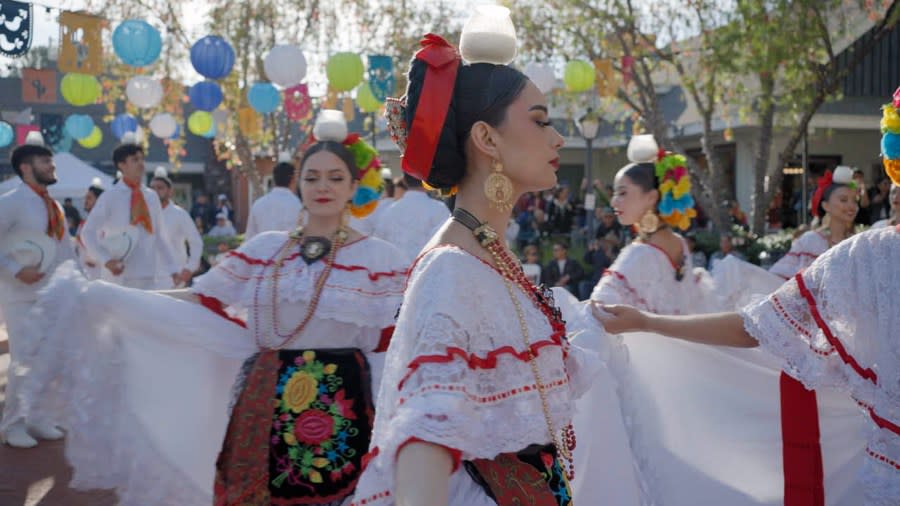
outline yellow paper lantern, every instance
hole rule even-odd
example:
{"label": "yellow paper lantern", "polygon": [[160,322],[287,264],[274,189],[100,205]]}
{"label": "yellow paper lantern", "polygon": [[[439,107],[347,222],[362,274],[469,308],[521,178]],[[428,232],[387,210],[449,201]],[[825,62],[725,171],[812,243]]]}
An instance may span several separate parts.
{"label": "yellow paper lantern", "polygon": [[374,95],[371,90],[369,83],[363,82],[357,89],[357,103],[361,111],[365,113],[371,113],[376,112],[381,109],[382,103]]}
{"label": "yellow paper lantern", "polygon": [[98,126],[94,126],[94,127],[90,135],[82,139],[78,139],[77,142],[83,147],[87,149],[92,149],[98,147],[102,143],[103,137],[102,132]]}
{"label": "yellow paper lantern", "polygon": [[335,53],[328,61],[326,67],[326,73],[330,87],[338,91],[350,91],[362,81],[364,72],[364,66],[361,58],[358,54],[349,52]]}
{"label": "yellow paper lantern", "polygon": [[261,128],[261,118],[255,110],[249,107],[243,107],[238,110],[238,125],[240,130],[244,135],[253,136],[257,134]]}
{"label": "yellow paper lantern", "polygon": [[566,64],[564,72],[564,82],[568,91],[576,93],[584,92],[590,90],[593,86],[595,82],[595,68],[589,63],[582,60],[573,60]]}
{"label": "yellow paper lantern", "polygon": [[195,111],[188,117],[188,128],[191,133],[198,136],[202,136],[210,132],[214,124],[214,120],[211,114],[205,111]]}
{"label": "yellow paper lantern", "polygon": [[65,100],[70,104],[74,106],[84,106],[96,103],[101,94],[101,86],[97,79],[92,75],[76,73],[69,73],[64,76],[60,85],[60,90]]}

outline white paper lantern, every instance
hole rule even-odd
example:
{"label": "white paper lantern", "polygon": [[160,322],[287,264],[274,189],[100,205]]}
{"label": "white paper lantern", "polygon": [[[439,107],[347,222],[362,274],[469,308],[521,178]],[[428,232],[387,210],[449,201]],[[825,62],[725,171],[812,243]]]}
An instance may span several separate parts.
{"label": "white paper lantern", "polygon": [[126,96],[131,103],[140,108],[152,108],[159,104],[163,95],[163,89],[161,84],[157,81],[151,78],[144,76],[136,76],[129,79],[126,88]]}
{"label": "white paper lantern", "polygon": [[154,116],[149,123],[150,131],[157,137],[164,139],[169,139],[176,133],[178,125],[176,120],[170,113],[161,113]]}
{"label": "white paper lantern", "polygon": [[546,94],[554,88],[556,84],[556,77],[553,70],[549,65],[533,62],[525,66],[524,74],[530,79],[541,92]]}
{"label": "white paper lantern", "polygon": [[271,82],[284,88],[288,88],[301,83],[305,77],[307,72],[307,63],[304,55],[301,49],[294,45],[275,45],[266,56],[264,62],[264,70],[266,75]]}

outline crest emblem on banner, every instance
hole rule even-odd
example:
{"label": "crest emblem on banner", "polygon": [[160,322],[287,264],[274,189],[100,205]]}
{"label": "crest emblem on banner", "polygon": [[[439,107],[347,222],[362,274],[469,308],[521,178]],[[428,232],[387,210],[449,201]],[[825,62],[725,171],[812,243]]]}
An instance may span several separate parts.
{"label": "crest emblem on banner", "polygon": [[18,57],[27,53],[30,48],[33,37],[32,4],[11,0],[0,0],[0,54],[11,57]]}
{"label": "crest emblem on banner", "polygon": [[369,66],[368,71],[369,85],[372,93],[378,101],[383,103],[386,99],[394,93],[396,86],[396,78],[393,71],[393,63],[391,57],[386,55],[368,55]]}
{"label": "crest emblem on banner", "polygon": [[64,12],[59,17],[61,42],[58,65],[60,71],[67,73],[77,73],[95,75],[101,74],[103,67],[102,29],[106,23],[105,19],[84,13]]}
{"label": "crest emblem on banner", "polygon": [[22,70],[22,101],[26,103],[38,103],[53,104],[57,102],[57,72],[49,69],[39,69],[27,68]]}

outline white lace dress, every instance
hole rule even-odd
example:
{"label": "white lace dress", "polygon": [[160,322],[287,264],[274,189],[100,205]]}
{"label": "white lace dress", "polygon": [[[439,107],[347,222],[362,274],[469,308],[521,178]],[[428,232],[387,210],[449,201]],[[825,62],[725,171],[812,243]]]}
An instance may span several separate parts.
{"label": "white lace dress", "polygon": [[829,241],[820,231],[807,231],[794,241],[792,243],[790,250],[769,269],[769,272],[775,274],[784,279],[789,279],[806,268],[813,263],[816,258],[829,249]]}
{"label": "white lace dress", "polygon": [[[517,452],[533,444],[547,444],[551,441],[532,369],[527,360],[516,310],[498,271],[473,255],[453,246],[440,246],[425,252],[413,266],[393,339],[388,349],[368,465],[361,478],[352,505],[393,505],[397,453],[405,443],[417,439],[443,446],[456,455],[456,465],[450,478],[450,504],[454,506],[494,505],[494,501],[468,474],[460,460],[491,459],[502,453]],[[523,309],[542,382],[547,386],[546,395],[554,426],[561,430],[570,424],[575,398],[588,387],[595,361],[591,354],[568,344],[563,331],[555,332],[548,319],[522,289],[516,289],[516,296]]]}
{"label": "white lace dress", "polygon": [[[216,300],[226,306],[228,314],[248,319],[246,328],[198,305],[157,294],[118,286],[100,281],[88,282],[72,269],[57,275],[39,303],[56,344],[56,352],[68,357],[63,371],[42,371],[49,377],[62,377],[72,399],[67,421],[66,455],[74,470],[71,486],[82,489],[115,488],[123,506],[198,506],[211,504],[216,460],[226,428],[232,387],[243,362],[258,351],[257,337],[268,347],[281,340],[270,335],[272,317],[271,264],[278,248],[288,239],[285,232],[268,232],[254,238],[197,281],[192,289],[203,297],[212,309]],[[376,353],[385,328],[392,326],[405,283],[407,260],[396,248],[378,239],[364,238],[340,249],[314,316],[303,334],[288,346],[361,349],[373,369],[373,390],[383,353]],[[309,266],[296,254],[285,261],[277,304],[280,329],[294,328],[305,315],[317,276],[324,270],[323,260]]]}
{"label": "white lace dress", "polygon": [[768,351],[782,360],[785,371],[811,388],[837,388],[852,396],[871,417],[866,460],[861,476],[865,489],[865,505],[870,506],[900,505],[900,338],[900,312],[897,308],[897,295],[900,288],[900,228],[890,227],[861,233],[830,249],[801,274],[796,275],[768,298],[742,311],[746,330]]}
{"label": "white lace dress", "polygon": [[[647,333],[629,333],[607,362],[609,382],[599,382],[578,402],[574,428],[580,439],[575,458],[583,473],[576,477],[575,498],[606,497],[612,490],[620,499],[609,504],[675,505],[724,504],[731,506],[779,505],[783,503],[782,445],[778,389],[780,368],[776,360],[760,350],[741,350],[704,346]],[[693,269],[687,255],[683,280],[676,280],[674,264],[661,249],[635,242],[623,251],[595,288],[591,298],[608,304],[628,304],[660,314],[693,314],[736,309],[735,304],[745,303],[750,295],[767,293],[781,284],[779,278],[737,259],[721,261],[714,280],[702,269]],[[860,464],[857,458],[862,435],[847,436],[857,414],[823,404],[823,434],[840,434],[835,440],[823,441],[823,452],[832,458],[825,462],[827,504],[854,505],[859,503],[859,490],[854,488],[853,469]],[[615,408],[637,467],[629,479],[611,484],[602,477],[620,467],[616,425]],[[571,312],[565,316],[569,323],[577,319],[579,312]],[[606,384],[617,385],[611,393]]]}

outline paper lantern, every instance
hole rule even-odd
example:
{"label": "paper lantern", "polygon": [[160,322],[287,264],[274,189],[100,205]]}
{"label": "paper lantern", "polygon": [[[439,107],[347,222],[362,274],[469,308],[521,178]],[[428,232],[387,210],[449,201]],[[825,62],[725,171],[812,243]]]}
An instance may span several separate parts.
{"label": "paper lantern", "polygon": [[12,143],[15,138],[15,132],[12,126],[8,123],[4,121],[0,121],[0,149],[8,146]]}
{"label": "paper lantern", "polygon": [[252,85],[249,90],[247,96],[250,106],[259,113],[264,114],[274,112],[280,104],[281,100],[280,92],[270,83],[264,82],[259,82]]}
{"label": "paper lantern", "polygon": [[131,103],[140,108],[152,108],[159,104],[163,96],[163,89],[161,84],[157,81],[151,78],[144,76],[135,76],[128,80],[126,87],[126,96]]}
{"label": "paper lantern", "polygon": [[382,104],[374,95],[368,83],[366,81],[357,88],[357,104],[360,110],[365,113],[372,113],[377,111],[381,108]]}
{"label": "paper lantern", "polygon": [[95,126],[90,135],[82,139],[78,139],[77,142],[83,147],[87,149],[92,149],[98,147],[102,143],[103,137],[102,132],[99,127]]}
{"label": "paper lantern", "polygon": [[525,66],[524,73],[541,92],[546,94],[554,88],[556,82],[556,78],[553,69],[549,65],[533,62]]}
{"label": "paper lantern", "polygon": [[214,120],[211,114],[205,111],[195,111],[188,117],[188,128],[191,133],[198,136],[202,136],[211,130],[214,125]]}
{"label": "paper lantern", "polygon": [[101,94],[101,86],[95,76],[77,73],[69,73],[64,76],[60,84],[60,90],[65,100],[70,104],[76,106],[83,106],[96,103]]}
{"label": "paper lantern", "polygon": [[337,53],[330,57],[326,66],[326,73],[330,87],[337,91],[350,91],[362,81],[364,72],[364,68],[362,60],[358,54],[347,52]]}
{"label": "paper lantern", "polygon": [[223,93],[219,85],[211,81],[202,81],[192,86],[189,91],[189,97],[191,102],[197,109],[207,111],[212,111],[218,107],[223,100]]}
{"label": "paper lantern", "polygon": [[93,131],[96,125],[90,115],[74,114],[66,119],[64,127],[67,134],[74,139],[83,139],[89,136]]}
{"label": "paper lantern", "polygon": [[235,61],[235,54],[233,49],[228,42],[218,36],[209,35],[200,39],[191,47],[190,56],[191,62],[196,71],[205,77],[214,80],[226,77],[231,71]]}
{"label": "paper lantern", "polygon": [[595,80],[595,68],[589,63],[582,60],[573,60],[566,64],[564,72],[564,81],[566,85],[566,89],[571,92],[578,93],[588,91],[593,87]]}
{"label": "paper lantern", "polygon": [[159,113],[154,116],[149,123],[149,127],[152,133],[157,137],[163,139],[168,139],[172,137],[177,130],[178,126],[176,119],[170,113]]}
{"label": "paper lantern", "polygon": [[175,132],[172,135],[169,139],[174,139],[172,140],[179,138],[181,134],[181,128],[179,124],[176,124]]}
{"label": "paper lantern", "polygon": [[307,72],[307,63],[304,55],[301,49],[294,45],[275,45],[266,56],[264,62],[264,70],[266,75],[271,82],[282,87],[287,88],[301,83],[305,77]]}
{"label": "paper lantern", "polygon": [[137,119],[129,114],[120,114],[111,122],[110,129],[114,136],[121,140],[127,132],[136,132],[138,129],[138,123]]}
{"label": "paper lantern", "polygon": [[295,121],[299,121],[308,117],[312,108],[312,104],[307,84],[299,84],[299,85],[289,88],[284,91],[284,109],[289,119]]}
{"label": "paper lantern", "polygon": [[169,139],[178,132],[178,123],[174,116],[168,113],[159,113],[152,118],[149,124],[151,132],[157,137],[164,139]]}
{"label": "paper lantern", "polygon": [[145,21],[132,19],[121,22],[114,31],[112,37],[113,49],[122,62],[133,67],[140,67],[147,66],[153,63],[159,58],[162,47],[162,41],[159,31]]}
{"label": "paper lantern", "polygon": [[244,135],[253,136],[257,134],[261,128],[261,118],[254,109],[248,107],[244,107],[238,110],[238,125],[240,130]]}
{"label": "paper lantern", "polygon": [[208,131],[200,135],[201,137],[208,138],[212,138],[216,137],[218,129],[217,126],[213,118],[212,125]]}

